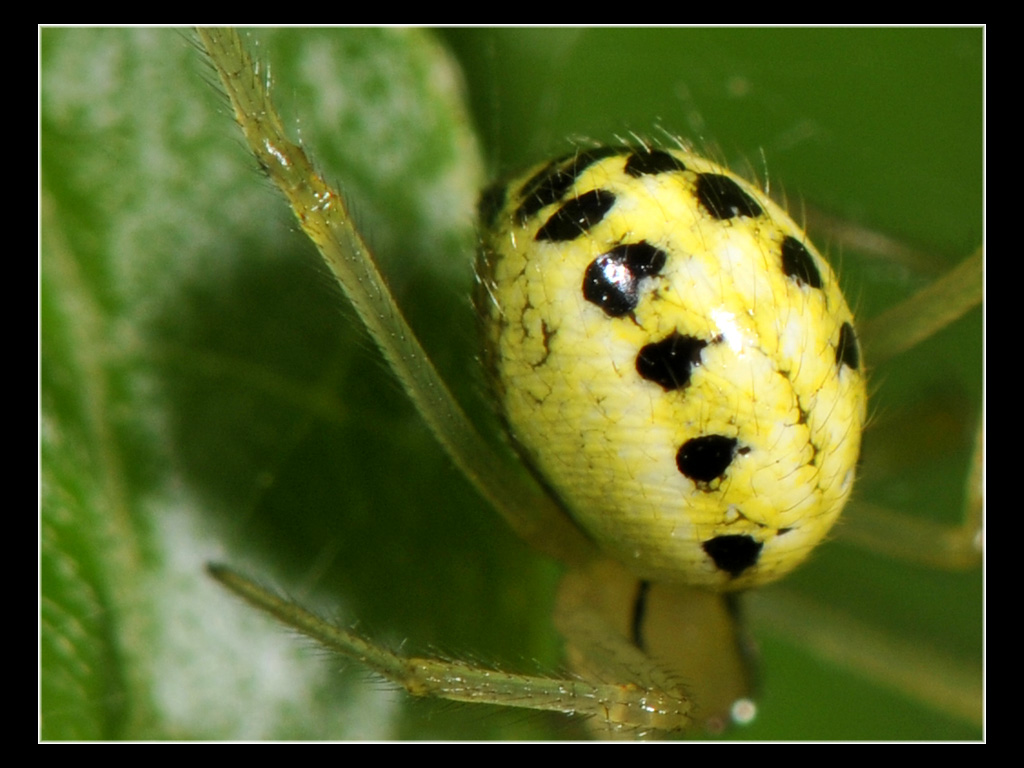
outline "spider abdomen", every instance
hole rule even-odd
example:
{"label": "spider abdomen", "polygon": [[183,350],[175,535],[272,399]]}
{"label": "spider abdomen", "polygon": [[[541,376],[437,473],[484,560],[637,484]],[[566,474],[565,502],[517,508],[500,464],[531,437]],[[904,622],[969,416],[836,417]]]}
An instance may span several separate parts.
{"label": "spider abdomen", "polygon": [[779,578],[801,562],[835,522],[851,491],[866,411],[866,388],[852,316],[832,270],[786,213],[757,189],[713,162],[680,150],[600,147],[555,160],[489,192],[481,208],[485,231],[480,266],[488,362],[509,429],[529,461],[559,495],[582,529],[643,578],[729,589],[747,588]]}

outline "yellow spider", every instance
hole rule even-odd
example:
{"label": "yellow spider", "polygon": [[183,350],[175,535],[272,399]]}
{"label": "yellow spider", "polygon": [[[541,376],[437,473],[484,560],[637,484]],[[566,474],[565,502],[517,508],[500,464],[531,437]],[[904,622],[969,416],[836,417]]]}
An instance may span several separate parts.
{"label": "yellow spider", "polygon": [[[278,253],[238,231],[225,248],[259,264],[257,281],[235,272],[231,289],[253,297],[254,350],[186,358],[209,379],[241,379],[239,394],[215,400],[221,409],[257,414],[234,459],[225,451],[231,440],[209,442],[219,450],[181,454],[206,491],[218,500],[243,498],[227,519],[225,558],[327,612],[336,611],[343,627],[357,620],[363,634],[419,654],[433,651],[529,673],[560,671],[560,642],[550,623],[558,567],[528,553],[442,456],[350,317],[338,323],[335,296],[312,259],[296,267],[296,253],[309,250],[296,236],[291,253]],[[533,143],[524,149],[499,139],[502,166],[508,170],[567,148],[550,139],[582,131],[597,139],[656,124],[702,138],[686,118],[699,110],[725,161],[745,158],[776,192],[783,178],[792,202],[798,196],[920,244],[924,259],[864,259],[856,248],[815,238],[831,254],[858,318],[869,318],[951,267],[980,240],[980,125],[976,79],[955,93],[933,93],[905,111],[920,120],[945,122],[962,131],[924,153],[918,124],[894,126],[897,109],[879,95],[903,103],[946,62],[950,76],[980,61],[980,32],[902,32],[928,37],[927,76],[913,77],[901,33],[824,31],[649,32],[645,43],[644,33],[512,31],[479,41],[467,32],[453,36],[464,57],[474,45],[487,51],[483,64],[467,67],[485,78],[516,63],[538,87],[531,94],[503,81],[473,93],[483,108],[496,106],[497,117],[479,119],[484,137],[497,127]],[[356,212],[412,324],[474,418],[487,424],[487,408],[472,406],[480,381],[472,365],[477,343],[467,303],[468,255],[427,237],[390,194],[373,189],[391,182],[413,214],[432,206],[442,221],[454,218],[451,206],[424,191],[426,175],[394,169],[399,145],[372,152],[352,138],[337,139],[347,153],[379,170],[362,173],[352,161],[336,160],[325,123],[346,113],[346,53],[378,73],[387,47],[368,32],[267,33],[258,56],[274,68],[276,91],[310,151],[355,199]],[[866,435],[861,477],[849,515],[862,500],[955,522],[980,402],[980,312],[975,312],[914,352],[927,360],[881,367],[872,379],[874,424]],[[816,637],[801,641],[771,625],[758,606],[778,604],[751,599],[754,632],[763,647],[760,719],[737,735],[754,738],[970,738],[978,730],[817,655],[828,644]],[[843,528],[778,590],[847,615],[898,643],[942,652],[969,669],[980,664],[980,595],[978,574],[950,575],[901,565],[842,543]],[[335,737],[578,737],[580,724],[555,716],[408,699],[371,682],[354,662],[340,678],[333,658],[317,672],[291,672],[295,711],[258,705],[245,690],[223,686],[224,711],[276,712],[280,720],[263,734]],[[583,122],[575,102],[584,87],[529,77],[529,62],[544,56],[546,70],[570,61],[606,86],[596,117]],[[224,670],[226,681],[270,665],[248,651],[283,633],[275,625],[247,626],[236,670]],[[668,83],[615,82],[613,75],[630,67],[669,74]],[[361,108],[371,126],[409,137],[414,127]],[[792,54],[791,68],[776,77],[768,47]],[[845,59],[858,50],[879,67],[870,78]],[[238,461],[253,471],[248,490],[233,488]],[[268,202],[252,215],[273,218],[281,202],[262,189]],[[942,439],[917,435],[897,419],[908,413],[915,428],[936,430]],[[594,62],[619,49],[634,52],[600,70]],[[272,311],[281,294],[293,297],[298,310]],[[918,445],[935,450],[898,472]],[[939,379],[943,393],[910,375],[923,371]],[[185,735],[231,736],[226,730],[186,730]],[[227,144],[230,161],[245,166],[245,154]],[[530,129],[515,128],[517,110],[527,111]],[[668,50],[671,67],[644,58]],[[837,71],[863,88],[836,86]],[[786,88],[799,71],[810,84]],[[871,463],[875,449],[888,449],[880,465]],[[572,115],[576,125],[559,122],[559,111]],[[822,626],[810,618],[796,632]],[[260,187],[249,172],[238,181]],[[935,118],[920,115],[942,103]],[[260,345],[275,350],[269,362]]]}

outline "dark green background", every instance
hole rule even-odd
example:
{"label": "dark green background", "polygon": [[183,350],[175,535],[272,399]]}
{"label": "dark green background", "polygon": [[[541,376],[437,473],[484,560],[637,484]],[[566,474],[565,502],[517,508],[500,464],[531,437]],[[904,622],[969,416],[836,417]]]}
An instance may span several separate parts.
{"label": "dark green background", "polygon": [[[256,170],[190,36],[168,30],[44,30],[42,34],[42,734],[44,738],[575,738],[583,732],[563,718],[405,699],[358,669],[311,648],[221,593],[201,571],[206,559],[229,561],[387,642],[485,660],[527,671],[558,668],[560,643],[549,622],[557,567],[526,552],[441,454],[347,310],[276,194]],[[434,39],[414,32],[259,30],[258,57],[270,63],[284,115],[332,178],[341,181],[411,321],[461,396],[484,421],[469,301],[472,255],[471,192],[484,178],[568,149],[567,139],[675,133],[788,198],[799,220],[802,206],[827,211],[909,241],[927,255],[909,260],[868,257],[816,233],[837,264],[857,314],[870,318],[975,249],[982,237],[982,30],[453,30],[442,36],[465,64],[453,69]],[[872,415],[858,496],[921,515],[955,520],[966,469],[966,446],[981,403],[981,312],[874,375]],[[783,586],[912,645],[943,651],[981,674],[982,596],[980,573],[952,576],[897,564],[846,546],[833,541]],[[816,659],[804,647],[761,626],[765,683],[761,719],[740,738],[975,738],[981,731]],[[459,70],[468,73],[469,113],[459,109]],[[465,193],[453,202],[436,194],[438,178]]]}

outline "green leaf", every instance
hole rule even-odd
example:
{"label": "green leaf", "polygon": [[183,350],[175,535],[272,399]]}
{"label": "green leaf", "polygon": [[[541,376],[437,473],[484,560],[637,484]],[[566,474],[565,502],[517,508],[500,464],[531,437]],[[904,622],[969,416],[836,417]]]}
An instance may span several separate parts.
{"label": "green leaf", "polygon": [[[399,695],[323,659],[213,585],[202,569],[209,558],[229,561],[380,633],[381,639],[480,648],[514,632],[490,583],[506,566],[477,554],[478,540],[497,538],[515,554],[522,550],[442,456],[382,366],[278,196],[245,153],[215,79],[188,35],[172,31],[46,30],[43,35],[43,659],[42,734],[44,738],[381,738],[422,735],[423,711],[404,717]],[[444,364],[472,370],[474,322],[467,302],[473,255],[472,213],[482,176],[477,148],[461,103],[459,73],[437,41],[417,31],[263,31],[252,42],[270,68],[286,114],[332,178],[339,178],[399,294],[423,298],[412,319],[439,318],[461,328],[454,351],[447,331],[425,334]],[[526,655],[551,653],[551,630],[518,647]],[[480,621],[482,638],[455,629],[467,614]],[[531,612],[533,603],[517,592],[506,599]]]}

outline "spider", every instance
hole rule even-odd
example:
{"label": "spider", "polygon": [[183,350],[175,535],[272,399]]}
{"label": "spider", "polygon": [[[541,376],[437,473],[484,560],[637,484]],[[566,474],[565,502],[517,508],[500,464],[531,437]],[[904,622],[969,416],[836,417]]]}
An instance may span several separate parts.
{"label": "spider", "polygon": [[[333,373],[319,381],[342,390],[318,401],[315,389],[277,390],[299,418],[285,434],[275,463],[252,493],[253,502],[241,524],[251,539],[247,551],[263,564],[249,573],[273,572],[272,583],[287,585],[301,602],[312,602],[323,610],[336,605],[344,625],[358,619],[366,634],[396,643],[406,637],[417,652],[439,647],[451,656],[479,658],[522,671],[559,670],[559,642],[549,623],[558,568],[527,553],[449,466],[376,362],[374,351],[356,335],[356,342],[339,353],[335,339],[318,347],[296,341],[297,365],[311,365],[309,349],[327,350]],[[927,244],[957,242],[955,253],[968,251],[978,236],[975,207],[958,232],[940,231],[951,222],[928,220],[928,214],[941,206],[921,203],[931,189],[924,182],[938,172],[909,162],[896,174],[884,170],[909,151],[888,116],[876,146],[861,138],[849,166],[818,177],[795,163],[810,149],[809,166],[822,161],[813,153],[819,141],[827,146],[822,155],[853,140],[831,134],[869,111],[855,107],[833,122],[807,107],[826,96],[802,98],[802,90],[784,91],[758,69],[759,56],[741,57],[758,39],[751,30],[719,37],[707,44],[729,62],[722,65],[682,58],[681,50],[696,51],[701,34],[679,32],[677,85],[692,88],[691,99],[662,85],[656,111],[623,103],[622,90],[608,86],[608,102],[617,102],[618,112],[608,109],[585,128],[592,136],[651,126],[655,115],[681,133],[690,131],[684,116],[671,114],[666,104],[697,105],[722,148],[738,147],[738,157],[756,158],[763,146],[773,190],[783,178],[789,191],[902,235]],[[954,730],[947,718],[931,718],[925,710],[807,653],[789,638],[781,639],[757,617],[753,629],[763,644],[765,679],[760,718],[741,737],[934,736],[971,733]],[[935,594],[958,589],[977,600],[976,581],[892,568],[889,561],[846,547],[838,536],[780,588],[859,616],[860,622],[879,626],[898,637],[923,638],[929,646],[957,647],[957,621],[949,621],[950,604],[935,607]],[[425,274],[418,241],[388,250],[392,222],[404,221],[398,203],[360,190],[368,181],[346,169],[330,171],[356,199],[358,217],[385,261],[388,276],[419,333],[463,398],[472,402],[477,385],[473,379],[456,375],[471,368],[475,342],[469,310],[456,302],[469,285],[452,285],[452,274],[463,268],[469,257],[440,265],[441,279]],[[303,41],[313,51],[318,43],[336,55],[334,73],[316,72],[316,90],[300,79],[290,80],[287,45],[268,32],[260,56],[272,64],[280,98],[296,97],[282,111],[300,117],[297,127],[313,154],[330,169],[333,137],[320,125],[319,109],[338,103],[339,92],[330,79],[347,70],[339,48],[373,50],[378,42],[354,42],[342,33],[316,33]],[[494,711],[483,714],[471,707],[416,701],[410,708],[398,703],[398,725],[370,735],[435,736],[573,736],[582,733],[561,718]],[[944,252],[928,247],[924,278],[916,268],[884,261],[865,261],[848,245],[836,262],[859,317],[870,317],[957,261],[955,255],[939,269],[933,264]],[[499,128],[515,134],[513,105],[532,104],[532,121],[541,125],[519,133],[537,142],[538,135],[561,138],[582,128],[578,124],[567,127],[538,105],[552,103],[574,113],[573,88],[541,83],[549,91],[521,100],[498,84]],[[933,483],[929,480],[895,481],[883,471],[870,475],[871,432],[866,436],[865,467],[855,502],[879,492],[888,506],[914,510],[927,502],[912,496]],[[570,39],[540,36],[539,50],[570,60],[580,59],[582,71],[595,71],[587,52],[601,49],[611,32],[592,32]],[[904,368],[876,370],[874,412],[877,431],[906,411],[907,402],[886,399],[903,385]],[[978,360],[959,355],[966,372],[953,374],[969,406],[943,406],[957,424],[976,418]],[[550,144],[540,147],[501,150],[502,166],[513,169],[567,146]],[[832,701],[836,685],[851,695],[867,687],[870,695],[860,706],[845,700],[834,721],[822,721],[823,701]],[[368,685],[353,663],[338,695],[364,709]],[[329,292],[312,267],[304,272],[311,284],[299,287],[282,281],[282,289],[297,296],[300,305]],[[778,124],[735,127],[728,116],[751,111],[751,102],[759,115],[780,113],[785,118]],[[368,735],[351,722],[352,707],[333,718],[323,733],[339,737]],[[832,41],[825,32],[799,51],[819,64]],[[896,214],[891,200],[878,204],[879,187],[896,198],[912,198],[922,210]],[[915,382],[905,398],[925,410],[936,399],[920,394],[927,386]],[[718,104],[709,104],[701,85],[718,77],[708,91],[733,94]],[[961,486],[968,453],[962,448],[948,461],[957,467]],[[910,605],[903,622],[892,622],[895,599]],[[977,347],[977,321],[964,334],[968,347]],[[873,590],[853,590],[851,574],[872,584]],[[278,628],[249,628],[255,638],[262,634],[281,635]],[[923,217],[924,232],[898,230]],[[864,183],[864,188],[831,190],[838,178],[844,184]],[[864,201],[881,209],[851,210],[850,201]],[[430,317],[451,312],[461,322],[432,321]],[[956,519],[955,500],[946,505],[946,520]],[[282,278],[293,271],[294,260],[282,259],[290,265],[276,272]],[[760,161],[754,160],[751,176],[764,176]],[[312,321],[303,321],[307,333],[322,333]],[[754,90],[742,98],[744,73]],[[794,124],[806,132],[787,133],[780,127]],[[240,183],[253,184],[252,173],[240,173]],[[487,410],[481,406],[473,414],[486,423]],[[325,483],[310,481],[311,475],[333,476]],[[389,702],[405,700],[389,691],[382,695]],[[898,427],[884,433],[886,441],[900,435]],[[513,54],[499,53],[498,69]],[[330,309],[319,318],[329,323],[335,310]],[[485,102],[490,98],[485,87],[476,97]],[[268,212],[280,203],[269,194]],[[402,468],[401,483],[395,481],[396,465]],[[336,662],[323,673],[333,679]],[[929,623],[932,613],[941,613],[941,621]],[[404,223],[394,229],[412,230],[415,225]],[[509,45],[499,32],[498,45]],[[973,620],[969,605],[964,622]],[[407,187],[410,172],[401,171]],[[279,507],[290,511],[275,518]],[[919,192],[911,196],[901,184]],[[463,50],[465,38],[454,41]],[[490,38],[481,47],[494,46]]]}

